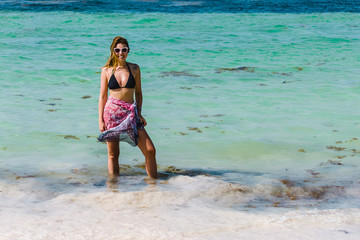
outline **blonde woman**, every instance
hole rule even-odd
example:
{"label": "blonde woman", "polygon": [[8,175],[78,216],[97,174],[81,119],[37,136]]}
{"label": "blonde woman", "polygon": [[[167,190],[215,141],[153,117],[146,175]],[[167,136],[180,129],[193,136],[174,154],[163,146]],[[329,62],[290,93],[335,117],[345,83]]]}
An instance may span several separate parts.
{"label": "blonde woman", "polygon": [[114,38],[110,48],[111,53],[108,61],[102,69],[101,76],[99,103],[99,128],[102,133],[98,136],[98,141],[107,142],[108,158],[108,170],[111,175],[119,175],[119,141],[124,141],[133,146],[138,146],[142,152],[145,158],[145,165],[148,176],[153,178],[157,178],[157,174],[156,153],[154,145],[144,127],[148,124],[141,114],[142,106],[142,96],[140,68],[137,64],[126,62],[130,49],[128,42],[125,38],[118,36]]}

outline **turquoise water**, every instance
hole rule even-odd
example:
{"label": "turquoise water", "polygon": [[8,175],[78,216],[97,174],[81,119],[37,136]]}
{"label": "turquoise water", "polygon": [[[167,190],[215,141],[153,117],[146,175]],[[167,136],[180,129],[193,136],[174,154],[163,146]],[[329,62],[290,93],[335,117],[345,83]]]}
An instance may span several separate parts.
{"label": "turquoise water", "polygon": [[[144,100],[143,113],[148,123],[147,130],[156,146],[159,171],[167,177],[158,180],[155,192],[146,190],[149,186],[144,182],[145,172],[141,167],[143,157],[138,149],[122,143],[120,162],[123,167],[119,185],[114,187],[124,195],[105,195],[126,205],[125,198],[135,199],[133,191],[144,194],[144,198],[167,199],[162,202],[172,210],[174,195],[183,200],[176,205],[185,215],[188,201],[196,195],[191,207],[204,202],[212,209],[233,211],[274,206],[294,209],[304,207],[311,209],[358,209],[360,197],[356,190],[359,186],[360,74],[360,16],[356,13],[193,13],[189,14],[157,13],[131,13],[31,12],[2,11],[0,15],[1,30],[0,39],[1,86],[0,91],[0,169],[2,200],[34,208],[34,202],[42,202],[50,209],[53,203],[60,208],[67,206],[71,198],[87,202],[96,197],[86,192],[109,194],[105,182],[107,174],[107,146],[96,141],[98,133],[97,112],[100,71],[108,56],[109,47],[114,36],[119,35],[129,39],[131,51],[127,60],[141,65]],[[134,205],[137,210],[146,203],[136,200]],[[207,218],[204,210],[195,215],[203,219]],[[68,196],[75,192],[84,192],[84,195]],[[164,217],[168,213],[159,210],[157,214]],[[8,207],[5,213],[14,211]],[[23,195],[31,196],[25,201]],[[152,201],[149,207],[156,207]]]}
{"label": "turquoise water", "polygon": [[[102,163],[106,149],[91,138],[97,135],[97,99],[99,88],[99,71],[107,57],[108,45],[114,35],[122,35],[130,40],[132,51],[128,59],[141,65],[144,89],[144,112],[149,122],[148,129],[158,149],[159,163],[187,166],[227,166],[243,168],[248,164],[261,166],[263,162],[257,160],[264,155],[282,152],[289,164],[306,159],[295,150],[302,148],[312,153],[328,153],[326,147],[340,140],[349,140],[355,137],[359,126],[359,108],[356,103],[359,97],[359,85],[358,80],[359,58],[356,53],[359,45],[358,14],[333,13],[313,15],[269,14],[205,14],[174,15],[164,14],[85,14],[69,12],[47,13],[10,13],[2,14],[2,22],[10,28],[3,31],[1,41],[3,74],[2,79],[2,99],[1,130],[8,132],[1,140],[1,146],[7,148],[2,154],[22,156],[41,153],[71,158],[72,154],[64,154],[62,146],[69,148],[98,165]],[[66,140],[56,135],[74,135],[81,140]],[[123,161],[132,160],[133,153],[125,153]],[[233,71],[220,69],[247,67],[249,69]],[[114,27],[120,21],[122,30]],[[188,128],[197,128],[202,132],[192,131]],[[311,159],[310,164],[322,159]],[[82,99],[85,95],[92,98]],[[101,155],[97,161],[95,155]]]}

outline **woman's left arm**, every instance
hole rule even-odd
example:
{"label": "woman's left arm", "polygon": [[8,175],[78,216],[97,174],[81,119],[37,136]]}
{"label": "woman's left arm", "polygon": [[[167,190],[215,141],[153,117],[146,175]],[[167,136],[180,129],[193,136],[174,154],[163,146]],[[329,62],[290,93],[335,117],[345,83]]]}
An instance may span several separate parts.
{"label": "woman's left arm", "polygon": [[134,65],[135,75],[135,83],[136,81],[135,90],[135,98],[137,105],[138,114],[141,122],[142,122],[145,127],[147,124],[146,120],[144,119],[141,113],[142,107],[143,98],[142,95],[141,80],[141,76],[140,67],[136,64]]}

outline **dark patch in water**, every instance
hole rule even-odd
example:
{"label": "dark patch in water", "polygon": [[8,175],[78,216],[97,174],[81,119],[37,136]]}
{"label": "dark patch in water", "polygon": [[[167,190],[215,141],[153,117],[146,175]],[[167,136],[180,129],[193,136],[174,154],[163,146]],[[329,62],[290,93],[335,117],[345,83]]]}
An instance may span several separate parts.
{"label": "dark patch in water", "polygon": [[167,77],[171,76],[176,77],[184,77],[182,76],[189,77],[200,77],[200,76],[189,72],[183,71],[170,71],[168,72],[161,72],[160,77]]}
{"label": "dark patch in water", "polygon": [[[224,114],[216,114],[212,115],[212,117],[222,117],[226,115]],[[201,115],[199,116],[203,118],[207,118],[210,116],[206,114],[207,115]]]}
{"label": "dark patch in water", "polygon": [[144,164],[140,164],[134,165],[135,167],[140,168],[145,170],[145,164],[143,163]]}
{"label": "dark patch in water", "polygon": [[188,130],[193,131],[197,131],[195,132],[201,133],[202,131],[197,127],[188,127]]}
{"label": "dark patch in water", "polygon": [[83,99],[87,99],[92,97],[88,95],[87,95],[86,95],[81,98]]}
{"label": "dark patch in water", "polygon": [[93,184],[93,186],[98,187],[105,187],[106,186],[106,182],[104,179],[103,181],[97,182]]}
{"label": "dark patch in water", "polygon": [[344,142],[350,142],[357,141],[359,139],[357,138],[353,138],[347,141]]}
{"label": "dark patch in water", "polygon": [[87,135],[86,138],[97,138],[97,136],[93,136]]}
{"label": "dark patch in water", "polygon": [[340,162],[342,161],[331,160],[329,160],[325,163],[320,163],[320,166],[333,165],[344,165]]}
{"label": "dark patch in water", "polygon": [[360,153],[360,150],[353,149],[349,149],[354,153]]}
{"label": "dark patch in water", "polygon": [[346,149],[347,148],[332,146],[326,146],[327,149],[329,149],[337,151],[342,151]]}
{"label": "dark patch in water", "polygon": [[24,176],[17,176],[15,177],[16,179],[17,180],[25,178],[35,178],[35,176],[33,175],[26,175]]}
{"label": "dark patch in water", "polygon": [[286,84],[302,81],[300,80],[295,80],[293,81],[284,81],[281,83]]}
{"label": "dark patch in water", "polygon": [[236,71],[234,72],[238,71],[253,72],[255,71],[255,68],[253,67],[249,67],[241,66],[243,67],[229,68],[222,68],[216,69],[216,71],[214,72],[218,73],[222,73],[224,71],[228,71],[232,72]]}
{"label": "dark patch in water", "polygon": [[284,76],[292,76],[293,73],[289,72],[291,73],[282,73],[276,72],[272,72],[272,74],[276,74]]}
{"label": "dark patch in water", "polygon": [[54,83],[54,85],[69,86],[67,85],[70,85],[65,82],[61,82],[59,83]]}
{"label": "dark patch in water", "polygon": [[79,182],[70,182],[69,185],[74,186],[79,186],[83,183]]}
{"label": "dark patch in water", "polygon": [[295,182],[287,179],[282,179],[284,180],[281,180],[279,181],[288,187],[291,187],[295,185]]}
{"label": "dark patch in water", "polygon": [[65,139],[72,139],[79,140],[81,139],[73,135],[55,135],[58,137],[63,137]]}
{"label": "dark patch in water", "polygon": [[58,110],[59,109],[47,109],[48,112],[54,112]]}
{"label": "dark patch in water", "polygon": [[81,173],[82,172],[86,172],[88,169],[85,167],[77,169],[71,169],[71,172],[75,174]]}
{"label": "dark patch in water", "polygon": [[164,169],[165,173],[175,174],[178,175],[195,176],[202,175],[206,176],[210,176],[211,174],[205,171],[199,170],[180,169],[173,166],[169,166]]}
{"label": "dark patch in water", "polygon": [[316,170],[309,169],[305,171],[308,172],[310,174],[311,174],[312,177],[319,177],[320,175],[320,173],[315,171]]}
{"label": "dark patch in water", "polygon": [[301,182],[296,182],[288,179],[284,179],[279,181],[286,187],[279,186],[273,188],[271,195],[277,198],[282,198],[287,199],[292,201],[303,198],[307,198],[314,199],[318,200],[323,199],[329,194],[334,194],[338,196],[343,195],[345,188],[342,186],[327,186],[329,185],[321,186],[310,186],[304,185],[305,181]]}
{"label": "dark patch in water", "polygon": [[185,87],[180,87],[180,89],[191,90],[193,88]]}

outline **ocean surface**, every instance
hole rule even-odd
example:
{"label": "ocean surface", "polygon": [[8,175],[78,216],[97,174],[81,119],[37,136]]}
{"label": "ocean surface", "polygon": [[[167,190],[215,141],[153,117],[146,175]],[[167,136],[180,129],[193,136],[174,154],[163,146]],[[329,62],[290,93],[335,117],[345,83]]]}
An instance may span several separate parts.
{"label": "ocean surface", "polygon": [[[251,239],[360,239],[360,2],[355,0],[270,0],[172,1],[168,0],[116,1],[23,1],[7,0],[0,3],[0,239]],[[126,143],[120,143],[121,176],[117,179],[108,179],[106,145],[95,140],[99,133],[97,109],[101,68],[107,60],[112,39],[118,35],[127,38],[132,48],[127,61],[139,64],[142,74],[143,114],[149,124],[146,128],[156,147],[160,179],[154,180],[147,178],[142,153]]]}

